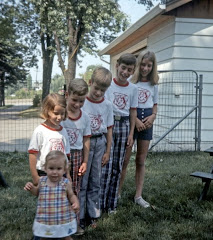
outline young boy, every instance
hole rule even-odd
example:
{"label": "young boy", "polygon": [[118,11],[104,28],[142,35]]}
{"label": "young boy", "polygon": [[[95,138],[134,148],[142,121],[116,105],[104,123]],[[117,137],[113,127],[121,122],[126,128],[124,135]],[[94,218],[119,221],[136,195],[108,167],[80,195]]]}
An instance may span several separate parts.
{"label": "young boy", "polygon": [[101,209],[104,211],[108,211],[108,213],[115,213],[117,205],[119,183],[125,154],[126,148],[133,146],[133,135],[135,126],[135,122],[137,113],[136,110],[138,103],[138,93],[137,88],[134,84],[130,83],[127,79],[133,74],[136,62],[135,55],[127,53],[120,56],[121,57],[117,60],[116,69],[116,78],[114,78],[109,88],[106,93],[106,98],[110,100],[113,105],[114,123],[112,145],[112,149],[109,162],[102,170],[101,189]]}
{"label": "young boy", "polygon": [[[79,197],[81,177],[86,173],[90,144],[91,131],[90,124],[90,119],[88,115],[83,111],[81,109],[84,104],[86,96],[88,92],[88,84],[82,79],[75,79],[70,81],[68,88],[68,92],[66,92],[67,106],[67,119],[61,123],[67,131],[70,145],[71,149],[70,151],[71,155],[70,154],[71,162],[71,168],[70,175],[72,179],[73,190],[75,194]],[[82,230],[78,225],[78,229],[76,234],[80,235],[84,233],[83,228]],[[79,216],[77,216],[77,220],[79,221]]]}
{"label": "young boy", "polygon": [[87,215],[87,220],[89,220],[89,224],[94,228],[96,227],[96,222],[100,215],[100,198],[101,176],[101,171],[102,167],[109,161],[112,138],[113,116],[113,110],[111,102],[105,99],[104,96],[105,92],[110,85],[112,80],[112,76],[110,71],[103,67],[97,67],[94,71],[91,77],[90,84],[90,90],[84,104],[83,109],[89,115],[90,119],[90,123],[92,135],[90,139],[90,150],[86,173],[82,178],[80,194],[80,224],[83,229],[85,226],[85,215]]}

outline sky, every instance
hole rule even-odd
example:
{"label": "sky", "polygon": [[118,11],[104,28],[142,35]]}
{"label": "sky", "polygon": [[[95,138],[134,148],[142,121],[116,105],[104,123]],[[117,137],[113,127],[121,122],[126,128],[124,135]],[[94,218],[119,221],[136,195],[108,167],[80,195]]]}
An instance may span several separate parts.
{"label": "sky", "polygon": [[[139,3],[138,5],[136,0],[120,0],[119,3],[122,11],[127,14],[130,18],[131,25],[133,24],[143,16],[147,13],[146,8],[147,7],[140,4]],[[98,57],[92,56],[86,53],[82,60],[80,57],[81,64],[80,65],[82,66],[77,66],[76,73],[76,77],[80,77],[79,76],[80,73],[84,73],[86,70],[87,66],[91,65],[95,65],[98,64],[103,66],[109,69],[109,65],[104,62]],[[42,61],[40,57],[38,65],[38,69],[34,68],[30,68],[30,73],[32,77],[32,80],[35,81],[42,82]],[[55,56],[54,60],[54,64],[53,68],[52,77],[56,74],[62,74],[62,72],[59,66],[58,65],[57,56]],[[107,46],[107,44],[99,43],[98,44],[98,48],[101,50]],[[109,57],[104,55],[104,59],[109,62]]]}

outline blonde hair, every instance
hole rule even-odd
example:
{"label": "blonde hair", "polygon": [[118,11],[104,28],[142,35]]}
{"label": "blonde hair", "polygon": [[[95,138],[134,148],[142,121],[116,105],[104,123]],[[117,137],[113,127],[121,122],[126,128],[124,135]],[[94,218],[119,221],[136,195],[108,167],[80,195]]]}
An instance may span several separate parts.
{"label": "blonde hair", "polygon": [[[42,103],[40,116],[45,119],[48,119],[49,117],[48,112],[50,111],[54,111],[55,106],[59,105],[60,106],[64,108],[66,110],[66,100],[64,96],[60,95],[57,93],[49,93],[44,99]],[[65,118],[66,116],[66,111],[65,112]]]}
{"label": "blonde hair", "polygon": [[64,169],[66,169],[67,165],[67,161],[66,157],[64,153],[58,150],[52,150],[54,151],[50,151],[46,156],[45,160],[44,167],[46,167],[49,161],[54,160],[56,160],[61,157],[64,161]]}
{"label": "blonde hair", "polygon": [[143,59],[147,59],[153,63],[152,70],[148,76],[147,77],[151,84],[154,85],[158,84],[159,76],[158,77],[157,66],[157,62],[156,57],[154,52],[148,51],[142,51],[139,55],[137,59],[135,72],[134,73],[131,79],[132,84],[133,83],[136,83],[140,81],[142,77],[140,72],[141,66],[141,62],[142,64]]}
{"label": "blonde hair", "polygon": [[126,54],[122,54],[117,61],[117,64],[120,65],[123,63],[123,64],[130,65],[134,65],[135,67],[136,63],[136,59],[135,55],[134,55],[130,53],[124,53]]}
{"label": "blonde hair", "polygon": [[103,67],[97,67],[93,72],[92,76],[91,77],[91,82],[94,83],[94,82],[98,84],[99,86],[106,87],[108,88],[110,85],[112,80],[112,76],[111,72],[107,69]]}
{"label": "blonde hair", "polygon": [[76,78],[74,79],[69,82],[68,91],[68,95],[70,96],[72,94],[77,94],[78,96],[82,96],[87,94],[88,92],[88,86],[86,82],[81,78]]}

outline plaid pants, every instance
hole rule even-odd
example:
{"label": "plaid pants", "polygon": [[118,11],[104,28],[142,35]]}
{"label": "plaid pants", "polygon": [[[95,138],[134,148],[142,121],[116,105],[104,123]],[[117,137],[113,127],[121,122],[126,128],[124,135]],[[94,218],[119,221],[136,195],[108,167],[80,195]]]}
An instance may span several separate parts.
{"label": "plaid pants", "polygon": [[72,180],[72,184],[73,190],[75,195],[79,197],[80,188],[81,180],[81,176],[78,176],[78,172],[80,167],[82,163],[83,158],[83,154],[82,150],[72,150],[70,151],[71,155],[70,157],[71,161],[71,168],[70,173]]}
{"label": "plaid pants", "polygon": [[126,150],[127,136],[128,138],[130,126],[129,120],[124,120],[122,121],[115,121],[114,123],[112,144],[110,158],[109,162],[102,168],[101,189],[101,197],[100,201],[102,210],[114,210],[117,206],[118,191],[121,173]]}

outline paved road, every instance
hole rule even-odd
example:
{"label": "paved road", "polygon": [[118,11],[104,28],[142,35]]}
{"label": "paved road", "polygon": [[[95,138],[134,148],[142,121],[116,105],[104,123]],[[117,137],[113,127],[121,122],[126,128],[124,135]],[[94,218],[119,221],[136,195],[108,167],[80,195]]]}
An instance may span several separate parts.
{"label": "paved road", "polygon": [[15,151],[26,152],[28,147],[31,136],[34,129],[42,120],[43,119],[38,118],[23,118],[19,116],[20,112],[25,110],[32,106],[32,100],[25,100],[21,99],[23,100],[13,100],[9,102],[6,102],[6,105],[14,105],[10,108],[0,110],[0,151],[13,152]]}
{"label": "paved road", "polygon": [[[0,110],[0,120],[2,119],[6,120],[4,119],[13,119],[20,118],[19,116],[20,112],[25,110],[32,106],[32,103],[30,102],[26,102],[28,103],[17,103],[17,104],[12,106],[12,107]],[[23,104],[25,105],[22,105]]]}

